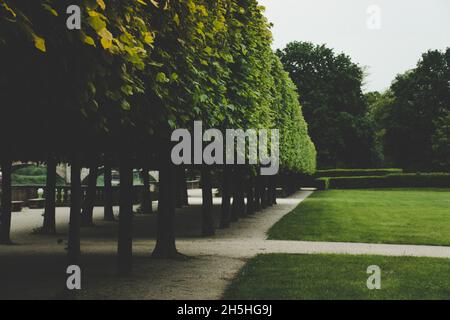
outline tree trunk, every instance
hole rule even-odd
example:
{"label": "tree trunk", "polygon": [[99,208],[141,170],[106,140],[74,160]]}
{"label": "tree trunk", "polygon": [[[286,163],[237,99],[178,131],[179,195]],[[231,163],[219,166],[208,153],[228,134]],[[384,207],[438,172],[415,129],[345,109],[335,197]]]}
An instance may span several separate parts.
{"label": "tree trunk", "polygon": [[273,206],[277,204],[277,176],[275,175],[269,178],[270,180],[270,200]]}
{"label": "tree trunk", "polygon": [[267,205],[268,207],[273,206],[272,195],[272,176],[267,176],[265,177],[266,193],[266,198]]}
{"label": "tree trunk", "polygon": [[124,276],[131,274],[132,268],[132,228],[133,206],[133,170],[129,159],[121,159],[120,168],[120,207],[119,216],[118,239],[118,274]]}
{"label": "tree trunk", "polygon": [[142,167],[143,183],[143,190],[141,208],[141,213],[144,214],[151,214],[153,213],[152,202],[152,197],[150,189],[150,179],[149,170],[147,166]]}
{"label": "tree trunk", "polygon": [[81,167],[78,159],[73,159],[71,166],[71,195],[70,218],[69,224],[68,243],[68,254],[69,264],[73,265],[77,265],[79,261],[80,251],[80,225],[81,197],[81,181],[80,177],[81,171]]}
{"label": "tree trunk", "polygon": [[113,205],[112,182],[112,169],[109,160],[105,160],[104,173],[104,220],[107,221],[115,221],[113,209]]}
{"label": "tree trunk", "polygon": [[255,205],[254,182],[254,177],[252,173],[250,171],[249,177],[246,184],[247,208],[247,215],[253,215],[255,212]]}
{"label": "tree trunk", "polygon": [[152,254],[153,257],[158,258],[173,258],[179,255],[176,248],[175,239],[175,209],[174,198],[175,194],[174,190],[175,174],[175,169],[168,158],[166,163],[161,166],[159,175],[160,183],[158,207],[157,228],[157,240],[155,248]]}
{"label": "tree trunk", "polygon": [[232,176],[231,186],[232,196],[231,217],[231,222],[237,222],[239,219],[240,214],[239,201],[239,190],[238,185],[240,184],[238,175],[237,170],[238,169],[233,169],[231,176]]}
{"label": "tree trunk", "polygon": [[231,213],[230,209],[231,209],[230,203],[231,197],[231,171],[228,166],[225,166],[222,172],[222,196],[221,215],[220,228],[228,228],[230,225]]}
{"label": "tree trunk", "polygon": [[188,201],[187,183],[186,178],[186,172],[184,168],[180,168],[177,172],[177,179],[176,192],[177,192],[176,196],[176,200],[177,208],[180,208],[184,206],[189,204]]}
{"label": "tree trunk", "polygon": [[286,197],[287,196],[289,196],[296,192],[297,190],[298,182],[297,184],[296,179],[293,173],[287,172],[289,173],[285,173],[283,177],[283,187],[285,190]]}
{"label": "tree trunk", "polygon": [[178,167],[177,166],[175,173],[176,177],[175,178],[175,204],[176,208],[182,208],[183,206],[183,198],[182,200],[183,194],[183,190],[182,178],[183,180],[182,170]]}
{"label": "tree trunk", "polygon": [[189,205],[188,194],[188,187],[186,174],[186,170],[184,168],[182,171],[182,201],[183,205],[187,206]]}
{"label": "tree trunk", "polygon": [[302,179],[301,175],[297,174],[296,174],[294,175],[293,176],[293,187],[294,187],[293,191],[294,193],[301,189],[302,185]]}
{"label": "tree trunk", "polygon": [[282,181],[283,191],[285,197],[286,197],[290,196],[290,192],[289,188],[288,177],[286,173],[284,173],[281,177]]}
{"label": "tree trunk", "polygon": [[203,168],[201,173],[202,193],[202,236],[212,236],[215,234],[213,206],[212,185],[211,176],[211,172],[207,169]]}
{"label": "tree trunk", "polygon": [[292,185],[291,176],[289,175],[286,176],[286,181],[287,185],[288,193],[289,196],[293,194],[293,190]]}
{"label": "tree trunk", "polygon": [[11,220],[12,193],[11,188],[11,179],[12,163],[10,159],[3,159],[1,164],[2,174],[1,212],[0,215],[0,244],[10,244],[12,243],[10,238]]}
{"label": "tree trunk", "polygon": [[89,168],[88,187],[86,197],[83,208],[82,214],[82,218],[81,227],[89,227],[94,225],[93,220],[93,212],[95,203],[96,191],[98,171],[98,167],[97,163]]}
{"label": "tree trunk", "polygon": [[232,217],[233,222],[237,221],[239,217],[245,217],[246,214],[245,209],[245,199],[244,197],[245,189],[244,185],[245,179],[243,179],[243,173],[241,168],[237,167],[234,171],[234,177],[233,188],[234,192],[233,196]]}
{"label": "tree trunk", "polygon": [[261,192],[261,208],[263,209],[267,208],[268,204],[268,200],[267,183],[267,177],[265,176],[260,176]]}
{"label": "tree trunk", "polygon": [[255,203],[254,201],[255,212],[259,212],[262,208],[261,207],[262,186],[261,185],[261,177],[259,173],[258,174],[254,179],[255,189]]}
{"label": "tree trunk", "polygon": [[45,207],[43,225],[42,232],[45,234],[56,234],[55,211],[55,203],[56,191],[55,193],[56,185],[56,161],[54,157],[50,155],[48,158],[47,163],[46,187],[45,192]]}

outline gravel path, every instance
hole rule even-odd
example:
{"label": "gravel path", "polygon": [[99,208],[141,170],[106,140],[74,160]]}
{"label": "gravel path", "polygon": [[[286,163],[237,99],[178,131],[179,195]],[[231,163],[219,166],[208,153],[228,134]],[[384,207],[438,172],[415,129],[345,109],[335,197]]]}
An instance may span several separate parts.
{"label": "gravel path", "polygon": [[[267,240],[257,241],[252,240],[244,242],[240,240],[232,240],[228,241],[215,241],[213,246],[207,248],[205,244],[205,250],[214,255],[247,258],[258,254],[267,253],[313,254],[351,254],[395,256],[436,257],[435,258],[450,258],[450,247],[438,246],[408,245],[384,244],[352,243],[326,242],[294,241]],[[191,245],[186,243],[187,248]]]}
{"label": "gravel path", "polygon": [[[287,241],[266,240],[266,233],[270,227],[312,193],[312,191],[301,191],[286,199],[278,199],[278,205],[267,209],[253,216],[241,220],[225,230],[217,230],[216,236],[208,238],[198,238],[201,232],[200,217],[201,194],[198,190],[190,192],[190,206],[177,211],[177,246],[180,252],[189,257],[183,260],[154,260],[149,257],[155,245],[155,215],[136,215],[134,219],[133,276],[119,279],[116,275],[116,247],[117,223],[101,222],[102,208],[95,208],[96,227],[82,229],[82,290],[78,291],[75,296],[68,297],[64,294],[66,259],[65,242],[69,211],[65,208],[58,209],[57,218],[59,236],[40,236],[29,233],[42,223],[41,210],[28,210],[13,216],[13,238],[18,245],[12,246],[0,246],[0,299],[22,298],[37,299],[60,298],[103,299],[220,299],[226,287],[249,258],[261,253],[332,253],[440,257],[450,258],[450,247],[373,244]],[[220,198],[214,198],[214,208],[217,218],[220,213]]]}

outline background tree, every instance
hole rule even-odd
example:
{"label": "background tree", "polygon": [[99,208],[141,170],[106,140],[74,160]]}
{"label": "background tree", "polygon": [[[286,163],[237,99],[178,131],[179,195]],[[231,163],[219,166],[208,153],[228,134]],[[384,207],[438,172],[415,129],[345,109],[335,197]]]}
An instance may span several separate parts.
{"label": "background tree", "polygon": [[393,162],[384,151],[384,139],[385,131],[383,124],[386,120],[388,110],[393,102],[394,99],[391,91],[387,90],[385,93],[375,92],[367,92],[364,96],[368,109],[366,118],[370,125],[373,131],[372,163],[373,163],[375,167],[390,167],[394,166]]}
{"label": "background tree", "polygon": [[450,171],[450,111],[448,111],[446,115],[437,119],[435,122],[436,130],[432,138],[432,149],[434,157],[433,158],[433,164],[436,169],[446,171]]}
{"label": "background tree", "polygon": [[383,95],[377,103],[375,109],[377,126],[382,134],[385,156],[392,164],[410,170],[448,170],[448,115],[450,111],[450,48],[442,52],[435,50],[424,53],[416,68],[405,73],[397,76],[389,91]]}
{"label": "background tree", "polygon": [[305,118],[309,125],[309,133],[318,150],[318,166],[322,168],[329,167],[368,167],[371,163],[372,135],[370,123],[366,118],[367,107],[362,92],[363,78],[364,74],[362,68],[351,61],[349,57],[343,54],[336,54],[330,49],[323,45],[317,46],[307,42],[292,42],[287,45],[285,49],[276,51],[286,69],[300,93],[300,100]]}

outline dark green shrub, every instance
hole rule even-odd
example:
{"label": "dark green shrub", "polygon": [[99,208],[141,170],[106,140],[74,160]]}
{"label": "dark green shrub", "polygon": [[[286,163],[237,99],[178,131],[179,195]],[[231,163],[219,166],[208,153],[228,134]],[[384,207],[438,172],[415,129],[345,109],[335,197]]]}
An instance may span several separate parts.
{"label": "dark green shrub", "polygon": [[316,173],[316,177],[320,178],[323,177],[345,177],[349,176],[353,177],[360,176],[384,176],[390,174],[399,174],[403,173],[403,169],[391,168],[384,168],[382,169],[339,169],[317,170]]}
{"label": "dark green shrub", "polygon": [[45,166],[27,165],[28,166],[23,166],[13,171],[13,174],[16,174],[22,176],[45,176],[46,174],[46,168]]}
{"label": "dark green shrub", "polygon": [[342,189],[365,188],[379,188],[388,187],[386,177],[384,176],[359,176],[355,177],[332,177],[328,178],[329,180],[329,189]]}
{"label": "dark green shrub", "polygon": [[329,189],[330,178],[326,177],[321,178],[317,179],[313,182],[313,187],[318,189],[319,190],[325,190]]}
{"label": "dark green shrub", "polygon": [[450,187],[450,173],[416,173],[418,174],[413,174],[391,175],[387,176],[390,185],[394,186],[403,187],[425,187],[446,188]]}
{"label": "dark green shrub", "polygon": [[446,173],[417,173],[413,174],[393,174],[385,176],[370,176],[348,177],[328,177],[329,183],[328,187],[331,189],[348,189],[371,188],[397,188],[402,187],[406,188],[411,187],[447,188],[450,188],[450,174]]}
{"label": "dark green shrub", "polygon": [[[24,165],[12,171],[12,184],[17,186],[18,185],[37,185],[42,186],[46,184],[46,177],[47,169],[45,166],[41,166],[30,164],[32,165]],[[57,174],[56,177],[56,185],[66,185],[65,180]]]}

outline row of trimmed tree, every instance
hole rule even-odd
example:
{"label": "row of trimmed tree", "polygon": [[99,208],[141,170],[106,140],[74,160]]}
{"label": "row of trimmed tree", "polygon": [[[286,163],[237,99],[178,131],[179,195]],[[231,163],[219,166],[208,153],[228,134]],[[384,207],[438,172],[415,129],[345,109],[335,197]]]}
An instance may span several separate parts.
{"label": "row of trimmed tree", "polygon": [[[223,172],[221,187],[223,203],[220,226],[227,227],[241,215],[254,212],[276,202],[276,187],[281,186],[289,193],[295,191],[301,176],[315,172],[316,152],[303,117],[295,87],[271,48],[271,35],[268,22],[256,0],[161,0],[81,1],[81,30],[69,30],[66,25],[68,2],[56,0],[24,1],[17,0],[3,0],[0,6],[0,122],[2,181],[2,203],[0,221],[0,242],[9,243],[11,212],[11,164],[13,160],[44,161],[48,164],[47,199],[53,199],[55,164],[62,161],[71,163],[71,200],[68,250],[71,263],[77,263],[80,253],[80,226],[92,224],[93,201],[89,192],[82,209],[80,171],[82,167],[91,167],[92,177],[99,166],[105,167],[105,219],[113,219],[111,195],[111,168],[120,168],[120,204],[118,246],[119,273],[131,273],[132,241],[132,198],[133,168],[143,168],[143,173],[156,169],[160,174],[157,243],[153,255],[157,257],[172,257],[176,255],[174,226],[176,206],[186,204],[184,166],[175,166],[171,160],[171,134],[175,128],[192,128],[194,121],[201,120],[205,128],[232,129],[280,129],[280,174],[274,178],[258,175],[258,165],[226,166],[199,166],[202,177],[203,199],[202,229],[204,235],[213,235],[215,224],[212,213],[212,173]],[[43,232],[55,232],[55,205],[51,200],[46,202]],[[88,184],[96,185],[93,177]]]}

